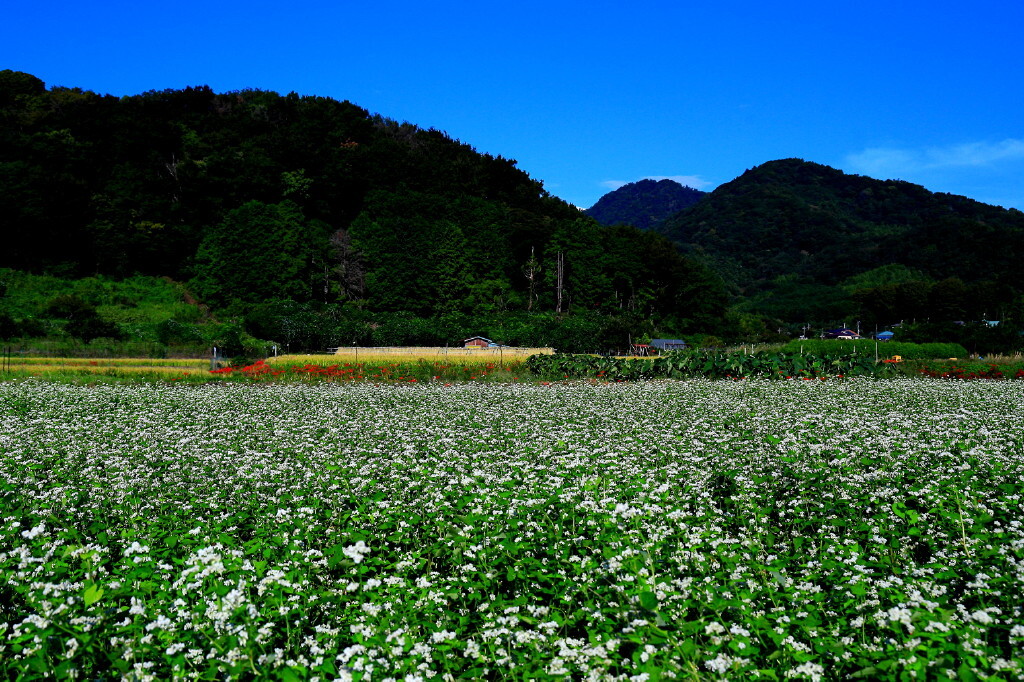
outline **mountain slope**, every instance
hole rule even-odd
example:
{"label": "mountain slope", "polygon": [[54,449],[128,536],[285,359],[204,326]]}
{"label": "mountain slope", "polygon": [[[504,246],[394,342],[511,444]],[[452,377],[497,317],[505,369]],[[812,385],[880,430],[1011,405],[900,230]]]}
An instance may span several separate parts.
{"label": "mountain slope", "polygon": [[658,228],[685,252],[698,256],[721,273],[738,291],[751,295],[770,287],[779,277],[798,278],[829,287],[876,269],[896,265],[920,273],[923,279],[958,278],[965,282],[996,281],[1018,290],[1024,289],[1024,270],[1018,266],[1024,256],[1024,212],[987,205],[961,196],[931,192],[911,183],[849,175],[827,166],[791,158],[759,165],[715,190],[699,203],[663,222]]}
{"label": "mountain slope", "polygon": [[[155,275],[186,281],[204,303],[238,313],[269,299],[348,305],[355,309],[431,317],[452,314],[588,312],[676,320],[678,332],[695,325],[693,301],[678,292],[720,286],[700,265],[685,261],[661,235],[604,227],[553,195],[510,160],[481,153],[442,132],[377,116],[347,101],[253,90],[217,94],[205,86],[113,97],[73,88],[50,88],[32,75],[0,70],[0,267],[65,277]],[[703,296],[711,320],[719,315],[725,296]]]}
{"label": "mountain slope", "polygon": [[626,224],[645,230],[652,229],[663,220],[695,204],[704,197],[706,193],[667,179],[659,180],[644,179],[636,182],[627,184],[601,197],[586,213],[603,225]]}

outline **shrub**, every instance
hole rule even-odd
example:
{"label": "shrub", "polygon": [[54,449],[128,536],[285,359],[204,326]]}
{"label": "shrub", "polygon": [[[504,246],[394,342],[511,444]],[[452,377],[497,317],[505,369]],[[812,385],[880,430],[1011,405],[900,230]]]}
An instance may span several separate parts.
{"label": "shrub", "polygon": [[806,340],[794,340],[786,344],[781,350],[786,353],[797,353],[826,356],[847,355],[865,355],[874,358],[876,350],[880,359],[898,355],[906,359],[931,359],[957,357],[966,357],[969,353],[962,345],[951,343],[926,343],[922,344],[892,341],[886,342],[877,342],[873,339],[851,340],[808,339]]}

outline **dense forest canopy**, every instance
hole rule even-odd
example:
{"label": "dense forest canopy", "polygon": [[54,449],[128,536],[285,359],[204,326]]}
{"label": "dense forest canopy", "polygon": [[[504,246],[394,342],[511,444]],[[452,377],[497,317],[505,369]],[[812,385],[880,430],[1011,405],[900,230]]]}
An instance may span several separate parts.
{"label": "dense forest canopy", "polygon": [[657,231],[660,223],[700,201],[707,193],[681,184],[670,179],[644,179],[639,181],[626,184],[601,197],[586,213],[603,225],[628,224],[641,229]]}
{"label": "dense forest canopy", "polygon": [[270,301],[332,308],[333,318],[357,317],[373,327],[375,315],[407,315],[420,319],[460,316],[515,315],[594,316],[677,334],[718,326],[728,301],[722,283],[705,266],[681,256],[663,236],[624,226],[606,227],[546,191],[511,160],[480,153],[440,131],[399,122],[329,98],[251,90],[217,94],[205,86],[117,97],[64,87],[47,87],[37,77],[0,70],[0,208],[4,245],[0,267],[63,278],[161,276],[187,283],[189,294],[222,314],[247,315]]}
{"label": "dense forest canopy", "polygon": [[850,175],[826,166],[793,158],[765,163],[712,191],[702,201],[655,226],[685,253],[709,265],[727,281],[741,309],[788,322],[857,319],[884,325],[922,318],[943,321],[1000,320],[1019,318],[1024,280],[1024,212],[983,204],[965,197],[932,192],[912,183]]}

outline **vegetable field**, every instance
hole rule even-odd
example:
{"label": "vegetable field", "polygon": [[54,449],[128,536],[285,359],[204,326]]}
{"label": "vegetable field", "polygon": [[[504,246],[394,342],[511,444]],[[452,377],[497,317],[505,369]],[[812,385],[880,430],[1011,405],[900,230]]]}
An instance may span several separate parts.
{"label": "vegetable field", "polygon": [[66,385],[29,381],[0,384],[0,677],[80,679],[489,680],[942,679],[1012,679],[1024,676],[1024,391],[1018,382],[847,379],[843,381],[665,381],[636,384],[380,384]]}

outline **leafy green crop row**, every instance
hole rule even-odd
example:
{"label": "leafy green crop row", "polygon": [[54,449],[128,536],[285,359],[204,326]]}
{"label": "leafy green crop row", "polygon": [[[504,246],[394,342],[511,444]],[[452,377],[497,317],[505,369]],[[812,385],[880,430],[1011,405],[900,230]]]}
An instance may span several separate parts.
{"label": "leafy green crop row", "polygon": [[812,355],[854,355],[875,357],[877,352],[879,360],[898,355],[905,359],[920,359],[929,360],[968,357],[968,352],[962,345],[954,343],[912,343],[893,341],[879,342],[869,339],[854,340],[809,339],[789,341],[780,351],[784,353],[804,353]]}
{"label": "leafy green crop row", "polygon": [[661,378],[683,379],[700,377],[712,379],[729,378],[762,377],[778,379],[892,375],[891,369],[883,364],[875,363],[874,358],[863,355],[841,355],[819,356],[790,353],[755,352],[751,354],[705,350],[673,352],[654,358],[617,358],[611,357],[561,354],[532,356],[526,363],[526,369],[540,377],[557,380],[563,379],[596,378],[615,381]]}

